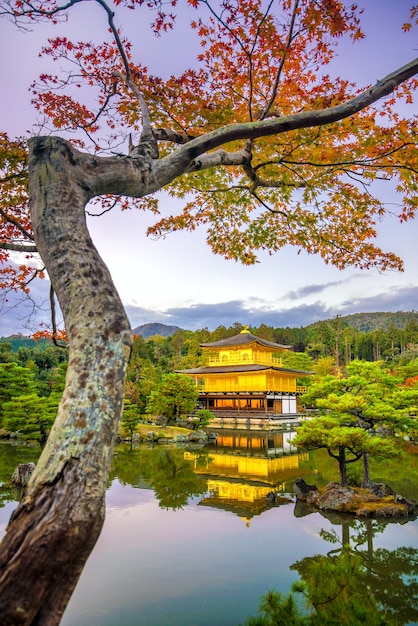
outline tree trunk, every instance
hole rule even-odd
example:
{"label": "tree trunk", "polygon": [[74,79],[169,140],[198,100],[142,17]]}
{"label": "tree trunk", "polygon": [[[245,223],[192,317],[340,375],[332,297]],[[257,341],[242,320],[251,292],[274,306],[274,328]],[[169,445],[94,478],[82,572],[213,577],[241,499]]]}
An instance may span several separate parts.
{"label": "tree trunk", "polygon": [[340,478],[340,485],[342,486],[346,486],[347,484],[347,467],[346,460],[345,447],[340,445],[339,450],[338,459]]}
{"label": "tree trunk", "polygon": [[85,172],[72,158],[72,149],[62,140],[37,138],[30,141],[30,201],[35,239],[63,313],[69,342],[69,361],[65,389],[51,433],[22,500],[13,514],[0,549],[0,613],[2,626],[34,625],[51,626],[59,623],[86,561],[100,533],[104,521],[106,484],[115,440],[122,410],[126,369],[132,338],[130,326],[108,271],[91,241],[85,222],[85,206],[92,195],[86,184]]}
{"label": "tree trunk", "polygon": [[342,521],[342,545],[345,546],[350,546],[350,524],[347,520],[343,520],[345,521]]}
{"label": "tree trunk", "polygon": [[367,489],[370,488],[370,476],[369,457],[368,452],[363,452],[362,456],[363,466],[362,487]]}

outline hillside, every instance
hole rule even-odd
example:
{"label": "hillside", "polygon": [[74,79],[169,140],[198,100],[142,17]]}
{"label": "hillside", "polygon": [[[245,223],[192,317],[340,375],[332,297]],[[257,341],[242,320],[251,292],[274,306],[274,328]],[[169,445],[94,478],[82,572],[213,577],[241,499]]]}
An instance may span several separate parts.
{"label": "hillside", "polygon": [[[382,312],[360,313],[337,317],[343,326],[347,325],[356,329],[362,332],[370,332],[377,329],[387,330],[392,325],[403,330],[411,321],[418,325],[418,312],[413,310],[408,312]],[[172,336],[178,330],[183,330],[175,325],[169,325],[154,322],[140,325],[133,329],[133,335],[140,335],[145,339],[155,335],[166,337]],[[0,339],[11,343],[14,352],[21,346],[33,347],[36,345],[45,347],[51,343],[47,340],[42,340],[35,342],[32,338],[19,335],[4,337]],[[305,327],[307,329],[316,327],[321,324],[331,322],[337,318],[333,318],[333,320],[320,320]]]}
{"label": "hillside", "polygon": [[[410,321],[412,321],[418,324],[418,312],[414,311],[406,312],[400,311],[398,312],[381,312],[359,313],[338,317],[343,325],[347,325],[363,332],[369,332],[378,329],[387,330],[391,325],[401,329],[405,328]],[[322,320],[308,326],[307,328],[314,327],[324,322]],[[328,322],[331,320],[323,320]]]}
{"label": "hillside", "polygon": [[177,326],[171,325],[167,325],[160,323],[149,323],[138,326],[133,329],[133,335],[142,335],[145,339],[155,335],[159,335],[163,337],[167,337],[173,335],[176,331],[181,329]]}
{"label": "hillside", "polygon": [[[401,329],[405,328],[409,322],[413,321],[414,323],[418,324],[418,312],[414,311],[405,312],[400,311],[398,312],[381,312],[359,313],[339,317],[340,322],[344,325],[352,327],[362,332],[370,332],[377,329],[387,330],[392,325]],[[134,334],[142,335],[145,338],[155,335],[160,335],[164,337],[170,336],[180,329],[179,326],[167,325],[160,323],[148,323],[137,327],[133,331]],[[306,327],[307,329],[315,327],[325,322],[329,322],[332,320],[320,320]]]}
{"label": "hillside", "polygon": [[51,345],[51,341],[47,339],[43,339],[35,340],[33,338],[19,334],[20,335],[13,335],[6,337],[1,337],[0,340],[5,341],[11,344],[13,353],[15,352],[21,347],[26,347],[31,349],[37,347],[43,349]]}

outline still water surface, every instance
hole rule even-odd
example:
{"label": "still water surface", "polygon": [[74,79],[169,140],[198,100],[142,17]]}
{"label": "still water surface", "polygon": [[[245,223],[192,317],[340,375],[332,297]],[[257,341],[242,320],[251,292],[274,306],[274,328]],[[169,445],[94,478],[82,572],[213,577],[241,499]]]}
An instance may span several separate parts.
{"label": "still water surface", "polygon": [[[417,556],[418,552],[418,520],[396,523],[357,522],[351,518],[332,516],[330,520],[318,513],[309,513],[291,500],[293,480],[299,475],[319,485],[337,479],[336,469],[324,451],[301,455],[292,447],[290,433],[279,433],[269,438],[255,434],[249,436],[230,431],[220,438],[216,447],[198,449],[187,449],[164,446],[131,448],[122,445],[116,450],[107,496],[107,516],[103,531],[82,575],[62,621],[62,626],[235,626],[256,613],[261,595],[273,588],[287,595],[293,581],[308,577],[309,566],[316,563],[319,555],[327,555],[325,564],[341,554],[341,541],[348,538],[360,557],[359,594],[365,594],[365,587],[399,624],[418,624]],[[374,479],[390,483],[406,497],[418,497],[416,452],[411,447],[404,459],[389,467],[386,461],[374,465]],[[0,450],[0,494],[0,532],[1,536],[15,503],[7,482],[9,471],[19,462],[34,460],[37,450],[1,445]],[[283,503],[273,508],[266,503],[265,495],[273,490],[283,496]]]}

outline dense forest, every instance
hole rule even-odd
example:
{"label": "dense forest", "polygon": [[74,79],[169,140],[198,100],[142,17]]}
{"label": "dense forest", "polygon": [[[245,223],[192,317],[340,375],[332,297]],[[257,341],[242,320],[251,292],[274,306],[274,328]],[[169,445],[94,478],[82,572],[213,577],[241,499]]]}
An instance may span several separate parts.
{"label": "dense forest", "polygon": [[[361,359],[371,361],[392,359],[414,349],[414,344],[418,343],[418,311],[389,313],[383,312],[361,313],[345,316],[337,316],[331,319],[317,322],[305,327],[274,327],[263,324],[248,328],[252,333],[262,338],[281,344],[288,345],[296,352],[305,352],[315,360],[322,357],[334,356],[338,366],[356,359]],[[167,345],[177,345],[181,342],[185,343],[181,351],[183,356],[187,355],[190,342],[207,342],[219,340],[237,334],[244,326],[236,321],[231,327],[219,326],[212,332],[206,328],[196,331],[188,331],[177,327],[154,323],[141,325],[134,329],[134,334],[139,335],[145,339],[152,339],[161,342],[162,337],[167,338]]]}
{"label": "dense forest", "polygon": [[[357,316],[337,317],[302,328],[276,328],[264,324],[248,328],[254,335],[292,348],[282,358],[284,365],[324,375],[340,370],[354,361],[382,362],[391,367],[403,366],[418,358],[418,314],[414,312],[392,314],[362,314]],[[0,427],[9,432],[16,431],[43,442],[52,423],[64,385],[68,349],[56,346],[44,339],[37,341],[21,335],[0,339]],[[127,375],[123,427],[129,432],[150,407],[156,390],[167,381],[165,377],[174,371],[204,365],[204,357],[199,344],[219,340],[238,333],[245,327],[236,321],[231,327],[220,326],[211,332],[206,328],[194,331],[170,327],[171,335],[154,334],[148,338],[136,333]],[[372,330],[361,330],[352,324],[364,325],[367,319],[375,324]],[[163,325],[152,324],[153,329],[164,333]]]}
{"label": "dense forest", "polygon": [[403,329],[412,320],[418,321],[418,312],[413,310],[409,312],[400,311],[396,312],[379,312],[357,313],[341,317],[343,323],[359,330],[367,332],[379,329],[387,330],[391,325]]}

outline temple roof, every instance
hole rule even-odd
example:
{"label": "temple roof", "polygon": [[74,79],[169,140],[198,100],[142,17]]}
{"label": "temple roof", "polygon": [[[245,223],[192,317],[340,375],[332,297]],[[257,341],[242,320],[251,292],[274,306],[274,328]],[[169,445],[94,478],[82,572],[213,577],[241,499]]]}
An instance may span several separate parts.
{"label": "temple roof", "polygon": [[299,375],[310,375],[314,372],[293,369],[269,365],[253,364],[246,364],[244,365],[206,366],[192,369],[180,370],[175,370],[176,373],[185,374],[197,374],[195,375],[205,374],[226,373],[271,370],[292,373]]}
{"label": "temple roof", "polygon": [[245,346],[253,343],[257,343],[263,346],[275,349],[288,349],[292,347],[290,345],[276,344],[278,343],[271,342],[253,335],[247,330],[243,330],[237,335],[213,342],[209,343],[202,343],[199,345],[203,348],[211,348],[232,347]]}

